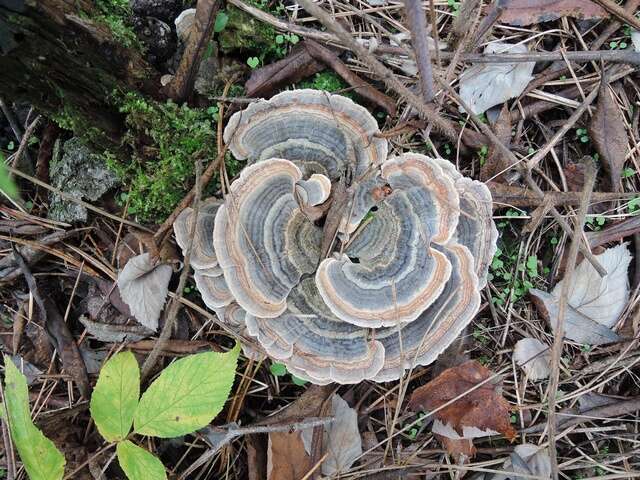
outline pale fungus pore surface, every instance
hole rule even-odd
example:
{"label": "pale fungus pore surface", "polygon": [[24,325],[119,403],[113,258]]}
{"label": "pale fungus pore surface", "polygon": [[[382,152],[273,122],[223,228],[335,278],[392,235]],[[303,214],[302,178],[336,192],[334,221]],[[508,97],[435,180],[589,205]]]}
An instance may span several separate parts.
{"label": "pale fungus pore surface", "polygon": [[256,102],[231,117],[223,135],[234,156],[248,163],[222,200],[209,199],[202,204],[196,220],[193,210],[186,209],[174,223],[177,243],[185,251],[192,227],[196,223],[192,261],[196,284],[206,305],[216,312],[220,321],[244,336],[254,338],[266,354],[285,364],[292,374],[318,384],[398,380],[408,369],[433,362],[472,319],[480,307],[480,289],[486,284],[487,270],[496,249],[497,231],[491,216],[491,194],[484,184],[465,177],[450,162],[408,152],[388,159],[388,146],[370,113],[347,98],[313,90],[293,90]]}

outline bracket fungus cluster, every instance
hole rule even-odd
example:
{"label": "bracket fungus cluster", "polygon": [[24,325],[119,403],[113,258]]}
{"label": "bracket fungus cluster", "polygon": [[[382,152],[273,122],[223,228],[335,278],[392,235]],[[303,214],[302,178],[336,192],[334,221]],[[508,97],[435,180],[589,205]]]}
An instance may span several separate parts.
{"label": "bracket fungus cluster", "polygon": [[179,246],[186,249],[193,220],[196,224],[192,260],[197,286],[205,303],[228,325],[255,338],[267,354],[285,364],[291,373],[315,383],[356,383],[366,379],[385,381],[398,379],[409,367],[432,363],[471,320],[480,306],[480,289],[485,285],[488,267],[496,248],[497,232],[491,216],[491,194],[484,184],[462,176],[449,161],[408,153],[387,159],[388,147],[370,113],[347,98],[312,90],[293,90],[256,102],[231,117],[223,136],[235,157],[249,163],[230,187],[223,201],[211,198],[202,205],[196,220],[191,209],[184,210],[173,225]]}

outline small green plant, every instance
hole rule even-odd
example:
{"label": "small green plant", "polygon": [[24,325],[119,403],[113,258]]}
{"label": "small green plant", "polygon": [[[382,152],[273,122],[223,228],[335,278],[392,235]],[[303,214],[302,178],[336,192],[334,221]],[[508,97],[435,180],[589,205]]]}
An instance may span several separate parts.
{"label": "small green plant", "polygon": [[629,201],[627,205],[627,208],[630,213],[636,213],[639,211],[640,207],[640,197],[635,197]]}
{"label": "small green plant", "polygon": [[486,162],[487,156],[489,151],[488,146],[484,145],[483,144],[479,150],[478,149],[478,154],[480,162],[480,165],[483,166]]}
{"label": "small green plant", "polygon": [[611,41],[609,44],[610,49],[618,49],[620,50],[625,49],[628,47],[628,43],[624,40],[620,40],[622,41]]}
{"label": "small green plant", "polygon": [[636,173],[636,171],[634,169],[627,167],[623,169],[622,174],[621,173],[622,178],[629,178],[635,175]]}
{"label": "small green plant", "polygon": [[[90,412],[98,430],[105,440],[115,446],[119,464],[130,480],[165,480],[167,476],[162,462],[155,456],[132,441],[134,434],[164,438],[172,438],[192,433],[210,423],[222,409],[229,395],[233,384],[240,347],[237,345],[227,353],[206,352],[185,357],[167,366],[140,397],[140,373],[137,361],[131,352],[120,352],[107,361],[102,368],[90,402]],[[46,480],[60,480],[64,473],[64,458],[51,442],[31,422],[29,410],[26,379],[17,369],[10,358],[5,356],[5,373],[6,404],[12,437],[27,471],[31,479]]]}
{"label": "small green plant", "polygon": [[254,56],[255,57],[249,57],[247,60],[247,65],[252,69],[253,69],[257,68],[260,63],[260,59],[259,58]]}
{"label": "small green plant", "polygon": [[587,129],[583,128],[577,128],[576,131],[576,138],[577,138],[583,143],[588,143],[590,139],[589,138],[588,134]]}
{"label": "small green plant", "polygon": [[325,91],[332,93],[343,89],[347,87],[347,84],[337,75],[333,72],[328,71],[325,71],[314,74],[313,78],[305,80],[299,83],[299,88],[308,88]]}
{"label": "small green plant", "polygon": [[[286,367],[283,363],[277,362],[273,362],[270,366],[270,372],[276,377],[283,377],[287,375],[288,371]],[[308,382],[305,380],[299,378],[292,374],[290,374],[292,382],[296,385],[300,386],[304,386]]]}
{"label": "small green plant", "polygon": [[219,33],[223,31],[226,27],[228,23],[229,19],[229,15],[225,12],[227,11],[221,10],[223,11],[218,12],[214,24],[214,31],[215,33]]}
{"label": "small green plant", "polygon": [[460,6],[460,2],[456,0],[447,0],[447,5],[452,8],[453,12],[453,16],[457,16],[459,13]]}

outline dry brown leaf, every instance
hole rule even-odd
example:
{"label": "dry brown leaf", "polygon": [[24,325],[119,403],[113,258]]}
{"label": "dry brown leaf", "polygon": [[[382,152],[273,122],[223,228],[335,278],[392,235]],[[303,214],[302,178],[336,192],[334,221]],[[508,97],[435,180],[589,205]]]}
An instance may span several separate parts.
{"label": "dry brown leaf", "polygon": [[516,343],[513,356],[515,361],[525,372],[530,380],[534,381],[547,378],[550,373],[550,355],[548,345],[544,344],[540,341],[534,338],[527,337],[520,340]]}
{"label": "dry brown leaf", "polygon": [[505,7],[499,19],[500,22],[518,26],[523,26],[555,20],[561,17],[568,16],[580,19],[590,19],[603,18],[608,16],[604,9],[598,5],[588,0],[506,0]]}
{"label": "dry brown leaf", "polygon": [[600,88],[597,106],[589,127],[589,132],[600,155],[603,166],[607,172],[611,191],[618,191],[621,175],[628,147],[628,140],[625,128],[623,114],[607,85],[603,83]]}
{"label": "dry brown leaf", "polygon": [[[511,165],[511,163],[493,144],[488,150],[485,163],[481,168],[480,177],[481,181],[485,182],[491,180],[501,183],[504,183],[506,179],[504,174]],[[494,133],[508,149],[511,141],[511,117],[506,102],[502,108],[497,120],[493,126]]]}
{"label": "dry brown leaf", "polygon": [[[331,414],[334,418],[333,422],[324,427],[323,438],[323,446],[326,450],[327,455],[322,464],[322,475],[330,476],[340,472],[345,473],[362,453],[362,442],[358,426],[358,419],[357,412],[347,404],[346,400],[334,393],[331,398]],[[313,428],[302,430],[302,436],[307,452],[311,451]]]}
{"label": "dry brown leaf", "polygon": [[[435,418],[442,426],[437,433],[457,440],[456,435],[465,439],[470,439],[496,431],[511,440],[515,438],[516,432],[510,422],[510,405],[501,395],[499,385],[488,382],[468,393],[470,389],[491,377],[493,373],[473,359],[460,365],[446,370],[430,382],[414,391],[409,402],[409,408],[414,411],[423,410],[432,411],[463,394],[462,398],[439,410],[434,414]],[[444,442],[445,446],[453,448],[450,454],[460,455],[462,446],[468,453],[467,442]],[[449,435],[445,430],[449,428],[453,430]]]}
{"label": "dry brown leaf", "polygon": [[300,432],[271,432],[269,436],[267,454],[267,480],[298,480],[304,477],[310,471],[313,466],[310,455],[306,453]]}
{"label": "dry brown leaf", "polygon": [[584,189],[585,173],[585,163],[581,162],[573,162],[566,165],[563,169],[567,183],[567,187],[569,191],[580,192]]}
{"label": "dry brown leaf", "polygon": [[145,253],[130,259],[118,276],[117,282],[121,298],[129,307],[132,314],[139,323],[155,331],[158,326],[158,321],[167,296],[169,283],[172,273],[171,265],[153,263],[150,253]]}
{"label": "dry brown leaf", "polygon": [[[607,275],[601,277],[590,263],[584,260],[576,268],[574,280],[569,288],[567,299],[567,307],[564,321],[565,337],[583,344],[596,345],[618,341],[619,336],[610,329],[617,323],[619,317],[625,308],[629,297],[628,268],[632,257],[625,243],[606,250],[607,251],[595,257],[607,271]],[[549,293],[535,289],[530,290],[534,304],[555,330],[557,321],[559,301],[563,280]]]}

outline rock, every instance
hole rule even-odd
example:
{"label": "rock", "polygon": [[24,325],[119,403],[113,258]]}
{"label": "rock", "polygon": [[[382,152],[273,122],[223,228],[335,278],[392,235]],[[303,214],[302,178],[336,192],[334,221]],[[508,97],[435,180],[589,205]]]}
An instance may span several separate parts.
{"label": "rock", "polygon": [[130,6],[134,13],[140,16],[147,17],[154,17],[170,24],[176,17],[183,7],[183,3],[182,0],[130,0]]}
{"label": "rock", "polygon": [[176,43],[174,35],[169,25],[158,18],[152,17],[133,17],[134,29],[138,37],[147,49],[147,56],[150,63],[157,64],[166,60],[172,56],[176,49]]}
{"label": "rock", "polygon": [[[50,166],[51,185],[76,198],[91,201],[96,201],[106,192],[118,183],[116,174],[107,169],[101,156],[94,153],[78,138],[74,137],[63,144],[64,153],[61,159],[55,154]],[[49,218],[57,221],[68,222],[86,222],[88,213],[86,208],[78,204],[64,200],[60,196],[52,194],[50,198],[50,207],[48,213]]]}

